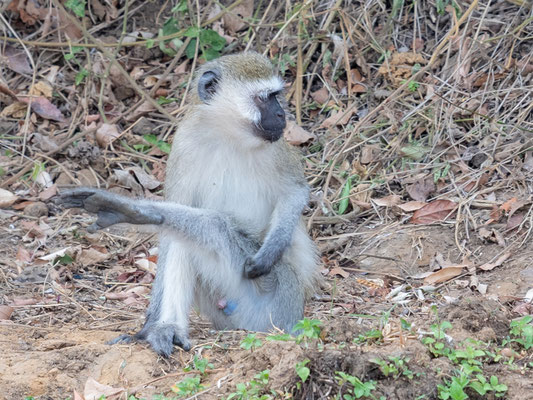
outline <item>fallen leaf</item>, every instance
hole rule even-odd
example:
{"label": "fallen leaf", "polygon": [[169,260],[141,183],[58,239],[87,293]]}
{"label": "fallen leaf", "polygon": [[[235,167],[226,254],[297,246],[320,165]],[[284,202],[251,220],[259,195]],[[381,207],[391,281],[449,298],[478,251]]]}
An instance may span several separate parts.
{"label": "fallen leaf", "polygon": [[311,93],[311,96],[313,100],[320,104],[325,104],[328,102],[329,98],[329,92],[327,88],[323,87]]}
{"label": "fallen leaf", "polygon": [[117,126],[114,124],[103,123],[97,130],[95,136],[96,140],[100,147],[106,147],[110,144],[117,138],[120,136]]}
{"label": "fallen leaf", "polygon": [[418,181],[406,187],[407,192],[412,199],[416,201],[425,202],[429,196],[431,194],[437,189],[432,178],[428,178],[423,180]]}
{"label": "fallen leaf", "polygon": [[411,201],[402,204],[398,204],[397,207],[401,209],[402,211],[406,212],[410,212],[418,210],[425,206],[427,203],[419,201]]}
{"label": "fallen leaf", "polygon": [[457,204],[453,201],[447,200],[441,199],[443,200],[436,200],[427,204],[423,207],[415,212],[409,221],[414,224],[429,224],[435,222],[442,221],[450,215],[457,208]]}
{"label": "fallen leaf", "polygon": [[335,110],[332,111],[330,117],[323,121],[319,128],[330,128],[337,125],[346,125],[350,120],[352,116],[357,112],[357,108],[353,106],[344,111],[340,110],[339,111]]}
{"label": "fallen leaf", "polygon": [[74,400],[85,400],[82,395],[80,395],[75,389],[74,391]]}
{"label": "fallen leaf", "polygon": [[504,202],[500,207],[500,209],[508,213],[511,208],[513,205],[513,204],[517,202],[517,198],[515,197],[514,197]]}
{"label": "fallen leaf", "polygon": [[155,189],[161,185],[161,182],[153,176],[149,174],[143,169],[139,167],[131,167],[126,169],[130,174],[134,175],[138,182],[146,189],[151,190]]}
{"label": "fallen leaf", "polygon": [[54,184],[53,185],[43,190],[39,193],[39,199],[42,201],[46,201],[53,197],[57,194],[57,186],[58,185]]}
{"label": "fallen leaf", "polygon": [[477,268],[485,271],[489,271],[499,266],[504,262],[511,256],[511,252],[507,252],[503,254],[494,262],[492,263],[485,263]]}
{"label": "fallen leaf", "polygon": [[4,55],[7,60],[7,67],[13,71],[22,74],[30,75],[33,71],[28,60],[26,52],[22,49],[15,48],[11,46],[6,46],[4,50]]}
{"label": "fallen leaf", "polygon": [[22,263],[27,263],[31,262],[32,258],[30,253],[27,249],[22,246],[19,246],[17,251],[16,260]]}
{"label": "fallen leaf", "polygon": [[0,305],[0,320],[9,320],[14,310],[12,307],[5,305]]}
{"label": "fallen leaf", "polygon": [[463,264],[458,266],[453,266],[445,267],[439,270],[432,273],[424,279],[424,283],[431,285],[438,284],[449,280],[455,277],[460,275],[464,269]]}
{"label": "fallen leaf", "polygon": [[329,271],[328,275],[333,276],[338,275],[344,278],[348,278],[350,275],[349,273],[340,267],[334,267]]}
{"label": "fallen leaf", "polygon": [[361,164],[368,164],[375,161],[376,157],[378,156],[380,151],[380,147],[376,145],[365,145],[361,150],[359,160]]}
{"label": "fallen leaf", "polygon": [[36,97],[18,96],[19,100],[24,103],[30,104],[32,111],[43,118],[56,121],[61,122],[65,121],[65,118],[59,109],[54,105],[46,98],[42,96]]}
{"label": "fallen leaf", "polygon": [[505,228],[506,232],[512,230],[520,226],[524,219],[526,214],[524,213],[519,213],[512,215],[508,220]]}
{"label": "fallen leaf", "polygon": [[245,0],[237,6],[230,11],[224,14],[222,18],[223,23],[225,28],[229,35],[233,35],[240,30],[248,26],[247,21],[250,17],[251,19],[254,9],[254,0]]}
{"label": "fallen leaf", "polygon": [[4,189],[0,189],[0,208],[7,208],[14,204],[18,197],[12,193]]}
{"label": "fallen leaf", "polygon": [[94,246],[86,249],[82,249],[76,256],[76,260],[84,266],[88,266],[97,264],[101,263],[109,258],[110,256],[106,248],[101,246]]}
{"label": "fallen leaf", "polygon": [[401,196],[394,194],[378,199],[371,199],[372,202],[379,206],[390,207],[397,205],[401,202]]}
{"label": "fallen leaf", "polygon": [[103,396],[107,397],[116,395],[121,394],[125,390],[122,388],[116,388],[106,385],[102,384],[98,382],[92,378],[88,378],[85,385],[84,392],[84,396],[85,400],[99,400]]}
{"label": "fallen leaf", "polygon": [[34,305],[39,303],[39,300],[34,298],[14,298],[11,304],[15,306],[19,306]]}
{"label": "fallen leaf", "polygon": [[51,85],[44,81],[40,81],[30,88],[29,93],[32,96],[38,96],[43,95],[44,97],[51,98],[53,94],[53,89]]}
{"label": "fallen leaf", "polygon": [[306,143],[315,139],[316,138],[314,135],[298,125],[293,121],[287,121],[287,125],[285,130],[283,134],[288,143],[292,145],[300,145]]}

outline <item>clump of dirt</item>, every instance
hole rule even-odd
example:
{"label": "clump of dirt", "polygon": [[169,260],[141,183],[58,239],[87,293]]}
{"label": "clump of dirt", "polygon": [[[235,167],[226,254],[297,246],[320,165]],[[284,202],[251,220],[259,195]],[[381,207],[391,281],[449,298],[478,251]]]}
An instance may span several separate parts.
{"label": "clump of dirt", "polygon": [[451,334],[458,341],[473,337],[484,342],[495,341],[506,337],[509,331],[510,321],[507,310],[501,306],[498,302],[484,298],[466,297],[457,302],[442,309],[439,313],[440,318],[449,321],[453,327]]}
{"label": "clump of dirt", "polygon": [[[450,370],[449,360],[440,360],[436,364],[430,358],[426,348],[418,342],[414,341],[405,348],[390,346],[382,349],[378,352],[364,352],[359,349],[349,349],[314,351],[305,355],[311,360],[308,364],[311,371],[308,379],[295,394],[295,398],[309,400],[328,398],[333,396],[346,394],[348,388],[344,386],[339,386],[338,372],[342,372],[358,378],[363,382],[375,381],[376,389],[371,393],[377,398],[384,396],[388,399],[413,399],[423,395],[427,398],[437,398],[437,384],[441,382],[440,373]],[[395,376],[385,376],[376,361],[381,360],[392,362],[390,357],[406,361],[405,368]],[[297,380],[293,380],[295,388]]]}

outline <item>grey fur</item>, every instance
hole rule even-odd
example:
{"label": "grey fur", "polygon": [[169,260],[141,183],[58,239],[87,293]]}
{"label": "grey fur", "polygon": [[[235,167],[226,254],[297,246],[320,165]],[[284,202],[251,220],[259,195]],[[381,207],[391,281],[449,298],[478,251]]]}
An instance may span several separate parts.
{"label": "grey fur", "polygon": [[89,229],[99,229],[121,222],[156,225],[160,227],[160,251],[156,276],[144,326],[136,335],[122,335],[113,342],[139,340],[148,342],[158,354],[169,356],[175,344],[189,350],[188,314],[194,304],[209,318],[217,329],[243,329],[267,332],[276,326],[290,333],[295,323],[303,317],[305,299],[314,288],[318,276],[316,248],[306,233],[301,214],[308,199],[309,190],[300,161],[283,139],[272,141],[253,133],[262,117],[254,102],[257,97],[279,92],[284,84],[275,74],[268,59],[256,53],[245,53],[220,58],[203,64],[191,94],[192,105],[177,131],[167,165],[164,202],[132,199],[95,189],[77,189],[61,194],[61,202],[67,207],[82,207],[98,215],[98,219]]}

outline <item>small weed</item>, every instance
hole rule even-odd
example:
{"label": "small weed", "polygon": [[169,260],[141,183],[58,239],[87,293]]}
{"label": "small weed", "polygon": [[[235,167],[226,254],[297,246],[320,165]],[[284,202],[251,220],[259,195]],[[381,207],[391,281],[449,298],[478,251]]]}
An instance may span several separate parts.
{"label": "small weed", "polygon": [[201,379],[198,375],[191,376],[193,377],[188,377],[171,387],[172,391],[174,391],[178,396],[178,398],[184,397],[188,397],[195,394],[204,389],[204,386],[200,384]]}
{"label": "small weed", "polygon": [[308,359],[303,360],[305,361],[300,362],[295,365],[295,369],[297,374],[300,378],[303,384],[305,382],[309,376],[310,372],[310,370],[306,365],[311,361]]}
{"label": "small weed", "polygon": [[245,339],[241,342],[240,347],[246,350],[253,350],[258,348],[262,346],[263,343],[260,339],[256,338],[256,334],[248,334]]}
{"label": "small weed", "polygon": [[302,331],[297,337],[297,343],[307,339],[320,339],[321,328],[320,328],[322,324],[321,321],[314,319],[309,319],[305,318],[299,321],[294,327],[294,331]]}
{"label": "small weed", "polygon": [[414,375],[413,371],[409,370],[407,363],[410,359],[404,359],[401,357],[395,357],[389,356],[390,363],[389,361],[376,359],[371,361],[378,365],[381,372],[387,377],[391,376],[395,379],[398,379],[401,375],[405,376],[409,379],[413,379]]}
{"label": "small weed", "polygon": [[519,344],[527,350],[533,347],[533,316],[527,315],[517,320],[511,321],[510,328],[510,333],[512,337],[511,341]]}
{"label": "small weed", "polygon": [[[349,400],[360,399],[358,398],[369,397],[374,398],[374,396],[370,393],[375,389],[376,385],[375,381],[362,382],[359,378],[339,371],[336,371],[338,383],[341,387],[341,391],[343,386],[347,383],[352,386],[347,389],[345,394],[342,397],[342,399]],[[340,399],[341,392],[340,391],[336,399]]]}
{"label": "small weed", "polygon": [[236,386],[236,392],[230,394],[226,399],[227,400],[235,399],[236,400],[269,400],[274,398],[274,396],[270,394],[265,393],[266,389],[269,379],[269,370],[265,370],[254,376],[254,379],[247,383],[238,383]]}
{"label": "small weed", "polygon": [[[199,371],[204,377],[206,374],[206,370],[209,369],[213,369],[213,364],[209,363],[208,359],[195,355],[193,361],[193,369]],[[190,365],[189,367],[184,368],[184,371],[191,371]]]}
{"label": "small weed", "polygon": [[383,340],[383,336],[381,330],[373,329],[361,334],[359,334],[357,338],[353,339],[356,344],[368,344],[382,341]]}
{"label": "small weed", "polygon": [[81,18],[85,17],[85,11],[86,1],[82,0],[68,0],[65,4],[65,8],[69,9],[74,12],[75,15]]}

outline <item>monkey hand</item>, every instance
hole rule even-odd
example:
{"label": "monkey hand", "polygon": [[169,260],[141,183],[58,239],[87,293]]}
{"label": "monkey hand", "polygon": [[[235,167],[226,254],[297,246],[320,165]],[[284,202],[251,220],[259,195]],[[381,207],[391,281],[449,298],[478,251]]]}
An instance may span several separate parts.
{"label": "monkey hand", "polygon": [[245,277],[249,279],[254,279],[270,273],[272,269],[274,263],[273,262],[261,257],[257,255],[252,258],[249,258],[245,261],[244,270]]}
{"label": "monkey hand", "polygon": [[161,224],[163,221],[163,216],[155,212],[154,208],[143,204],[139,201],[98,189],[86,188],[80,188],[63,192],[56,202],[67,208],[79,207],[98,215],[98,220],[86,229],[91,233],[99,229],[105,228],[114,224],[125,222],[135,224]]}

